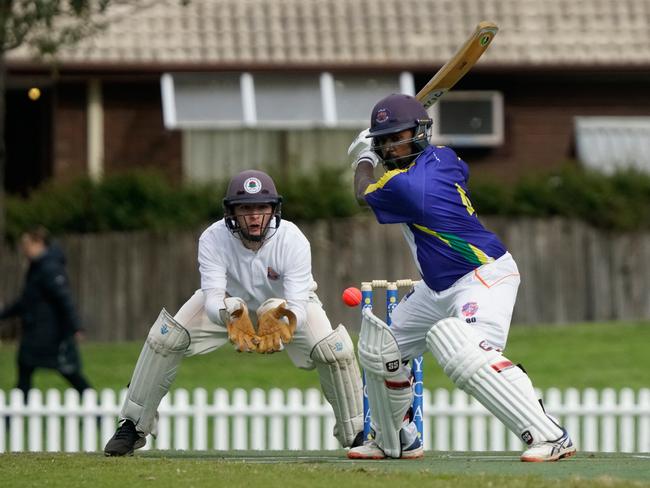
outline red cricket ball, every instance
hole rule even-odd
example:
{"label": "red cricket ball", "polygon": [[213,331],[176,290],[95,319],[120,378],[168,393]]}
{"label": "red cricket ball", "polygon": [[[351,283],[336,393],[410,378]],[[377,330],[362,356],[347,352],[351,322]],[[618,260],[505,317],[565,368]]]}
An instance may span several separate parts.
{"label": "red cricket ball", "polygon": [[354,287],[348,287],[343,291],[342,295],[342,299],[344,303],[348,306],[353,307],[358,306],[361,302],[362,296],[361,292],[358,288]]}

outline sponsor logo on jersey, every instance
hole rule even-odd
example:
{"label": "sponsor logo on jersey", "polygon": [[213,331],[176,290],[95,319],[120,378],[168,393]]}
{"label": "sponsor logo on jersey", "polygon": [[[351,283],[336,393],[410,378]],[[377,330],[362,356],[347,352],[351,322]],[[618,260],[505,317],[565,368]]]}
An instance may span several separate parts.
{"label": "sponsor logo on jersey", "polygon": [[250,194],[254,194],[258,193],[262,190],[262,186],[261,182],[258,178],[252,177],[245,180],[244,185],[244,191]]}
{"label": "sponsor logo on jersey", "polygon": [[471,317],[477,313],[479,307],[476,302],[468,302],[463,305],[461,310],[464,317]]}
{"label": "sponsor logo on jersey", "polygon": [[279,273],[276,272],[273,268],[269,267],[267,269],[267,277],[271,280],[278,280],[280,277]]}

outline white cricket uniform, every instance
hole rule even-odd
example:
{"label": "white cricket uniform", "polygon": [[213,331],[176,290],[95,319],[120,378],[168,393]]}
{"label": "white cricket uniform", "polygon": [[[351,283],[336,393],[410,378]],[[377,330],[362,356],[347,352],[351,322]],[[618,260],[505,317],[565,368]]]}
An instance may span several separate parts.
{"label": "white cricket uniform", "polygon": [[391,330],[398,344],[403,359],[411,359],[422,355],[427,349],[426,334],[437,321],[450,317],[457,317],[478,332],[488,345],[501,351],[505,349],[520,278],[516,263],[509,252],[505,254],[493,262],[483,265],[462,277],[450,287],[439,292],[433,290],[423,281],[418,282],[411,293],[405,295],[393,312]]}
{"label": "white cricket uniform", "polygon": [[312,277],[310,244],[298,227],[290,221],[282,220],[276,232],[256,251],[249,250],[226,226],[224,220],[220,220],[204,231],[199,240],[198,256],[202,287],[183,305],[174,318],[189,331],[192,340],[186,356],[208,353],[228,342],[227,330],[219,312],[224,306],[223,300],[227,296],[240,297],[247,303],[252,322],[257,324],[256,309],[268,298],[279,298],[287,300],[288,308],[296,314],[297,325],[293,341],[284,347],[296,367],[311,369],[315,366],[309,355],[317,343],[332,333],[332,327],[315,292],[317,286]]}

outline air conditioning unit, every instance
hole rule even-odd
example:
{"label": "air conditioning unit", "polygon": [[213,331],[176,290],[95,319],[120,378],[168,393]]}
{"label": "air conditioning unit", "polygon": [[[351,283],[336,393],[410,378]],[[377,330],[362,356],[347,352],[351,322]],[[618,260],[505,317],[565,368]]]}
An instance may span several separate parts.
{"label": "air conditioning unit", "polygon": [[492,91],[451,91],[429,109],[433,122],[431,143],[438,145],[445,145],[462,147],[477,146],[497,146],[503,144],[504,134],[503,98],[500,92]]}

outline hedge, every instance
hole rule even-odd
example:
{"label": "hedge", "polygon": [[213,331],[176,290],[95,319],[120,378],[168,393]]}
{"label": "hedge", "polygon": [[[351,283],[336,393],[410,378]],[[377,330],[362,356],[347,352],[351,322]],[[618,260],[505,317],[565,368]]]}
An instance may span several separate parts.
{"label": "hedge", "polygon": [[[141,229],[158,230],[191,229],[222,217],[221,202],[227,186],[226,181],[200,185],[174,185],[156,172],[136,171],[107,177],[99,183],[84,178],[66,183],[50,183],[33,192],[27,199],[7,196],[7,218],[6,237],[12,241],[26,228],[36,224],[46,225],[54,234],[136,230]],[[563,216],[586,221],[596,227],[615,230],[633,230],[650,228],[650,175],[633,172],[624,172],[609,176],[583,170],[572,164],[557,171],[529,176],[512,185],[474,177],[470,182],[470,195],[474,206],[480,215],[528,216],[533,217]],[[333,169],[320,169],[316,175],[295,175],[287,179],[273,174],[279,191],[284,196],[283,215],[291,220],[306,220],[347,217],[363,211],[353,198],[351,174]]]}

